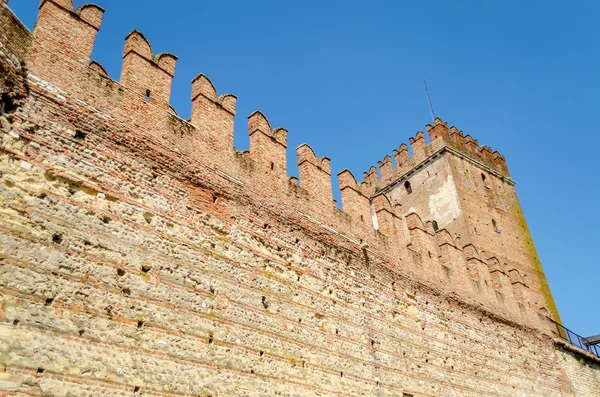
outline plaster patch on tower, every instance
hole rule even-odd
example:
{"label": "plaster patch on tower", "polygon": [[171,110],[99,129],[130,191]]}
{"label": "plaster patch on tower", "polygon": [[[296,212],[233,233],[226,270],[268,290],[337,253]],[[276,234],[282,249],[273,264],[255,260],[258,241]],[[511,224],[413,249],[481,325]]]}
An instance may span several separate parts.
{"label": "plaster patch on tower", "polygon": [[433,194],[429,197],[429,210],[433,217],[438,223],[441,228],[460,216],[461,212],[457,193],[452,175],[448,175],[445,181],[437,193]]}

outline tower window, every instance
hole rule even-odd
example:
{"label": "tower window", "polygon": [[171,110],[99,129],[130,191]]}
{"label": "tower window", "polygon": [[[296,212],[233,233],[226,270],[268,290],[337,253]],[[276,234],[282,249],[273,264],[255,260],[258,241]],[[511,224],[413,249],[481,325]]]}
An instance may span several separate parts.
{"label": "tower window", "polygon": [[439,228],[437,221],[433,220],[435,221],[432,221],[432,225],[435,232],[436,232],[440,229]]}
{"label": "tower window", "polygon": [[488,187],[487,180],[486,182],[486,177],[484,173],[481,173],[481,178],[483,183],[485,187]]}
{"label": "tower window", "polygon": [[145,96],[145,100],[148,101],[150,100],[151,91],[148,89],[147,88]]}
{"label": "tower window", "polygon": [[493,218],[492,220],[492,225],[495,232],[500,233],[500,230],[498,228],[497,223]]}
{"label": "tower window", "polygon": [[404,184],[405,189],[407,194],[411,194],[412,193],[412,189],[411,185],[409,181],[406,181]]}

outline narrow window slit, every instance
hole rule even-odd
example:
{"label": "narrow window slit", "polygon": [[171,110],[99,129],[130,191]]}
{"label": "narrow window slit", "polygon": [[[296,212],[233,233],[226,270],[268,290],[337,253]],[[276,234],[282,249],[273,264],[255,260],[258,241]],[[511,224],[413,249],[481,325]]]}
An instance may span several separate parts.
{"label": "narrow window slit", "polygon": [[495,219],[492,219],[492,225],[495,232],[500,233],[500,231],[497,225],[497,221],[496,223]]}

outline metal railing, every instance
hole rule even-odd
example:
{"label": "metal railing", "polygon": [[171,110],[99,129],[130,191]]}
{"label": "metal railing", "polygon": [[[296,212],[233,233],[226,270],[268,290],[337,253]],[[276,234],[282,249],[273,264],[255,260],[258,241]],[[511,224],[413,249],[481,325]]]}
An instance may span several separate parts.
{"label": "metal railing", "polygon": [[549,318],[548,317],[549,322],[555,326],[556,330],[556,334],[558,337],[567,341],[571,344],[578,347],[583,350],[588,351],[600,359],[600,345],[590,345],[587,340],[587,339]]}

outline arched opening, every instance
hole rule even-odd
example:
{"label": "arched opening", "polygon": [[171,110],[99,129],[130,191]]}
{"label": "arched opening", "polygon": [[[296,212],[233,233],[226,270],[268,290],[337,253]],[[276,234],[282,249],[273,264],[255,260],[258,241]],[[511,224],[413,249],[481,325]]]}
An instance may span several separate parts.
{"label": "arched opening", "polygon": [[412,189],[411,185],[409,181],[406,181],[404,184],[405,189],[407,194],[411,194],[412,193]]}
{"label": "arched opening", "polygon": [[436,233],[439,229],[439,227],[437,221],[433,220],[432,223],[433,228]]}
{"label": "arched opening", "polygon": [[495,232],[500,233],[500,231],[498,227],[497,223],[493,218],[492,220],[492,225]]}

